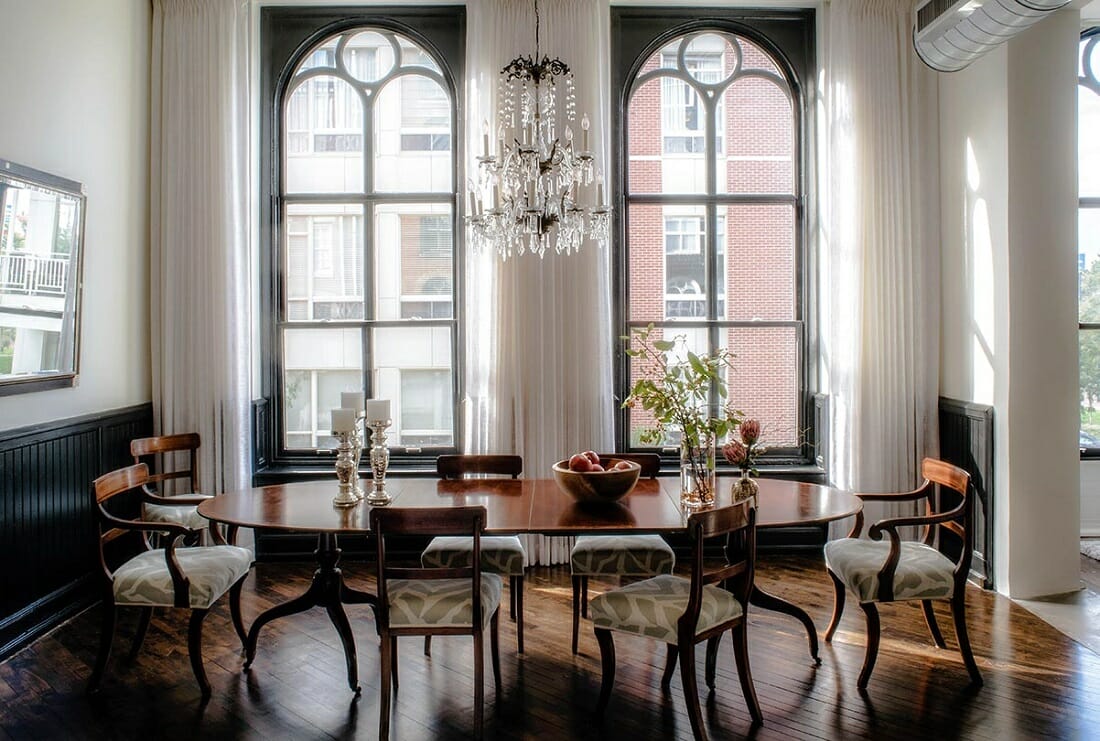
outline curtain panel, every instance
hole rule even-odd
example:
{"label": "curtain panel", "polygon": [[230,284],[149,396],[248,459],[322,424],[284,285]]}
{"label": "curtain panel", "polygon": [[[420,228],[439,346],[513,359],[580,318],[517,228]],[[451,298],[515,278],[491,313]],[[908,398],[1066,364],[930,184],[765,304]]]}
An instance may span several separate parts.
{"label": "curtain panel", "polygon": [[151,338],[155,429],[159,434],[197,432],[201,435],[199,492],[216,493],[249,485],[249,283],[247,171],[249,119],[248,96],[248,5],[240,0],[153,0],[151,191]]}
{"label": "curtain panel", "polygon": [[[523,456],[526,477],[548,477],[553,462],[583,449],[613,449],[612,341],[608,252],[589,239],[575,255],[518,256],[503,262],[496,253],[466,251],[466,451],[474,453],[517,453]],[[575,76],[578,120],[586,111],[592,122],[592,141],[598,143],[601,170],[608,174],[609,68],[609,12],[606,0],[557,0],[541,4],[541,53],[559,57],[569,65]],[[466,142],[480,142],[486,120],[495,132],[495,98],[500,70],[515,56],[535,53],[535,15],[530,0],[475,0],[468,5]],[[527,542],[528,558],[537,564],[567,561],[572,539],[532,537]],[[466,175],[476,177],[476,147],[467,148]]]}
{"label": "curtain panel", "polygon": [[[939,288],[937,99],[934,74],[920,63],[911,45],[911,3],[904,0],[844,0],[826,5],[821,26],[823,61],[819,94],[819,223],[821,353],[823,386],[831,398],[829,471],[834,485],[858,491],[904,491],[919,483],[921,457],[936,454],[939,369]],[[868,507],[870,521],[892,511]]]}

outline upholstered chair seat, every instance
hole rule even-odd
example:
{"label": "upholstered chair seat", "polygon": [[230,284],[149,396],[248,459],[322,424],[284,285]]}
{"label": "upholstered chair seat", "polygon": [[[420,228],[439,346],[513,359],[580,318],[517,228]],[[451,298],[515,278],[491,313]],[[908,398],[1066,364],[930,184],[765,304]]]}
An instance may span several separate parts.
{"label": "upholstered chair seat", "polygon": [[[603,628],[651,637],[673,645],[677,643],[678,622],[688,607],[691,583],[689,579],[672,575],[661,575],[600,594],[591,600],[589,609],[594,628]],[[742,608],[732,593],[713,585],[704,585],[702,592],[702,603],[695,631],[696,636],[718,625],[736,619],[743,614]]]}
{"label": "upholstered chair seat", "polygon": [[[222,546],[183,548],[175,551],[175,557],[189,583],[189,607],[196,609],[207,609],[249,572],[253,560],[251,552],[244,548],[226,545]],[[114,573],[113,590],[116,606],[136,606],[169,607],[175,606],[174,586],[163,548],[143,552],[121,565]]]}
{"label": "upholstered chair seat", "polygon": [[[522,576],[524,571],[525,552],[517,536],[486,536],[481,539],[481,570],[507,576]],[[473,544],[471,539],[462,537],[435,537],[421,555],[421,566],[435,568],[465,567],[470,565]]]}
{"label": "upholstered chair seat", "polygon": [[571,572],[575,575],[593,576],[600,575],[647,576],[672,573],[675,565],[675,555],[671,547],[658,535],[599,535],[578,537],[570,557]]}
{"label": "upholstered chair seat", "polygon": [[[922,543],[902,541],[900,557],[893,581],[893,601],[936,599],[948,599],[954,594],[955,576],[955,563],[937,550]],[[827,569],[839,577],[846,587],[855,594],[859,602],[879,601],[879,573],[890,552],[890,542],[853,538],[846,538],[827,543],[824,550]]]}
{"label": "upholstered chair seat", "polygon": [[[422,580],[392,579],[387,582],[390,627],[432,626],[439,627],[473,627],[473,598],[469,579],[434,579]],[[482,572],[480,585],[481,607],[480,628],[485,629],[499,606],[503,589],[503,582],[500,575]]]}

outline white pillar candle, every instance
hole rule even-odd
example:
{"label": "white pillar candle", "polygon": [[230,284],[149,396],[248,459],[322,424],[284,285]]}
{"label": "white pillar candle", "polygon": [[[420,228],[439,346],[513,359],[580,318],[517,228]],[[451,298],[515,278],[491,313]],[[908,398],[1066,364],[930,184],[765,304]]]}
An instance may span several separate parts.
{"label": "white pillar candle", "polygon": [[331,411],[331,424],[333,433],[349,432],[354,431],[357,413],[355,409],[339,408]]}
{"label": "white pillar candle", "polygon": [[390,420],[390,400],[386,399],[371,399],[366,401],[366,415],[369,422],[387,421]]}
{"label": "white pillar candle", "polygon": [[364,409],[364,392],[341,392],[341,407],[347,409],[351,409],[356,411],[357,415],[361,415]]}

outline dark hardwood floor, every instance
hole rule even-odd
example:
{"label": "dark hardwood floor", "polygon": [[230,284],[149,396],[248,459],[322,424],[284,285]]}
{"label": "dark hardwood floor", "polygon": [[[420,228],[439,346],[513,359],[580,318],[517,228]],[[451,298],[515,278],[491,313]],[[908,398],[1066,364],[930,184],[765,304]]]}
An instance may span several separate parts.
{"label": "dark hardwood floor", "polygon": [[[1100,658],[999,595],[972,590],[968,600],[971,638],[986,686],[972,689],[955,646],[949,613],[936,608],[949,649],[934,648],[916,603],[882,608],[883,642],[868,692],[861,693],[854,687],[865,647],[862,613],[851,601],[834,643],[823,645],[821,667],[810,660],[801,626],[788,618],[755,609],[749,623],[750,657],[765,724],[754,732],[739,689],[729,639],[721,645],[717,691],[703,703],[711,738],[807,739],[812,738],[1100,738]],[[377,729],[378,652],[371,610],[349,606],[357,641],[363,694],[357,702],[348,691],[340,642],[322,609],[271,622],[260,636],[258,656],[250,674],[245,672],[226,604],[219,604],[207,620],[204,657],[215,695],[204,707],[187,661],[185,614],[166,610],[156,613],[143,653],[132,664],[125,660],[137,616],[122,614],[114,654],[100,694],[89,700],[82,693],[98,641],[98,607],[89,610],[0,665],[0,738],[375,738]],[[501,619],[503,691],[495,695],[487,669],[486,737],[502,739],[688,739],[691,735],[678,675],[668,696],[659,689],[665,647],[646,639],[617,635],[618,673],[615,692],[602,727],[591,716],[600,684],[599,653],[590,626],[583,632],[579,657],[569,655],[571,589],[566,568],[535,568],[527,578],[525,655],[517,657],[513,622]],[[394,697],[392,739],[464,739],[473,729],[470,640],[436,637],[431,658],[423,656],[421,639],[401,641],[400,686]],[[818,556],[762,556],[758,579],[771,590],[806,607],[823,632],[831,609],[831,586]],[[246,623],[263,608],[292,597],[306,587],[311,565],[260,564],[247,582],[244,603]],[[365,565],[351,563],[345,567],[353,586],[371,588]]]}

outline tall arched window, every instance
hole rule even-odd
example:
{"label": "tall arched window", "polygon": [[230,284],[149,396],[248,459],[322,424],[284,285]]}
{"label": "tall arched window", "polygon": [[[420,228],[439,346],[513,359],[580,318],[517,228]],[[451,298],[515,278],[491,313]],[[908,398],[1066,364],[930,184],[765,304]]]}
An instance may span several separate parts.
{"label": "tall arched window", "polygon": [[[272,137],[274,144],[271,219],[272,327],[268,338],[273,458],[287,462],[316,459],[315,450],[332,448],[330,411],[341,405],[341,391],[362,391],[369,397],[391,399],[393,422],[388,439],[394,457],[431,457],[456,447],[458,341],[455,191],[457,179],[456,90],[452,62],[409,22],[381,18],[347,18],[328,24],[292,51],[281,68],[273,70]],[[271,34],[277,44],[281,28],[295,29],[295,10]],[[451,34],[462,28],[452,20]]]}
{"label": "tall arched window", "polygon": [[[622,333],[653,323],[665,339],[684,334],[694,352],[703,353],[726,347],[736,356],[727,380],[730,401],[746,415],[762,421],[775,459],[800,457],[808,407],[805,305],[802,148],[803,103],[798,81],[789,62],[766,37],[739,24],[705,20],[674,27],[653,39],[629,64],[623,90],[624,158],[622,228],[623,243],[619,309]],[[628,447],[639,447],[639,432],[652,424],[642,409],[624,414],[622,437]],[[632,382],[636,363],[620,362],[619,385],[624,395]]]}
{"label": "tall arched window", "polygon": [[1082,34],[1079,50],[1078,122],[1079,226],[1078,230],[1080,381],[1081,407],[1080,446],[1082,453],[1091,456],[1100,456],[1100,139],[1094,134],[1100,124],[1100,29],[1094,28]]}

